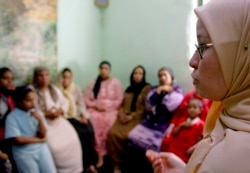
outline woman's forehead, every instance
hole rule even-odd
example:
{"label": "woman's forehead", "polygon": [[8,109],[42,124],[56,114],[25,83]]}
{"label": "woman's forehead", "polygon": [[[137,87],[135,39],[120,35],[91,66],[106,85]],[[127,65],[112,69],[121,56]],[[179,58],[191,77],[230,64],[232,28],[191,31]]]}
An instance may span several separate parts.
{"label": "woman's forehead", "polygon": [[42,71],[38,72],[39,75],[48,74],[49,74],[48,70],[40,70]]}
{"label": "woman's forehead", "polygon": [[197,32],[196,30],[197,34],[197,40],[201,42],[206,42],[211,40],[209,34],[207,30],[203,24],[199,19],[197,22],[197,30],[196,28]]}
{"label": "woman's forehead", "polygon": [[159,75],[165,74],[166,75],[170,75],[171,77],[171,74],[169,73],[170,72],[165,69],[163,69],[159,71]]}

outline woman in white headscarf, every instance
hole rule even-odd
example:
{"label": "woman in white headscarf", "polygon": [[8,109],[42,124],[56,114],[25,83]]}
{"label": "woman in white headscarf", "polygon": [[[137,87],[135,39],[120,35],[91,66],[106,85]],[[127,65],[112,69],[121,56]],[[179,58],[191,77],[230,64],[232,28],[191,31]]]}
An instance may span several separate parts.
{"label": "woman in white headscarf", "polygon": [[69,103],[69,107],[67,113],[65,116],[73,126],[75,129],[78,135],[80,140],[83,153],[82,152],[83,158],[83,165],[85,169],[92,173],[96,173],[96,170],[94,166],[96,164],[97,160],[97,153],[95,152],[94,145],[94,131],[92,126],[89,120],[90,115],[86,108],[85,104],[84,103],[83,94],[80,88],[77,84],[74,83],[73,79],[73,75],[72,71],[68,68],[64,68],[61,72],[59,76],[59,88],[62,92],[64,96],[68,101]]}
{"label": "woman in white headscarf", "polygon": [[190,61],[190,66],[194,68],[192,75],[194,84],[199,95],[203,97],[211,99],[215,101],[212,105],[211,109],[206,120],[204,139],[198,145],[189,162],[186,167],[177,157],[170,153],[156,153],[148,151],[147,156],[153,163],[155,173],[172,173],[176,172],[197,173],[203,173],[207,172],[216,173],[250,173],[250,167],[249,161],[250,151],[250,70],[250,0],[212,0],[204,6],[194,9],[198,18],[197,27],[197,35],[198,43],[197,50]]}

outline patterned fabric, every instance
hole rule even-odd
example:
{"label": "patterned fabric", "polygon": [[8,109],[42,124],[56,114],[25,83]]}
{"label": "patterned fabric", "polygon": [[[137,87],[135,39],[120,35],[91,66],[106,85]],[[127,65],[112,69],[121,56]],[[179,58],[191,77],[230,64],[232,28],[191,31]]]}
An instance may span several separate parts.
{"label": "patterned fabric", "polygon": [[[101,84],[97,99],[95,99],[93,91],[93,86],[94,88],[95,81],[92,81],[88,86],[85,95],[85,101],[87,108],[91,115],[90,120],[93,126],[95,133],[95,143],[96,141],[95,148],[96,150],[99,155],[105,155],[107,152],[106,144],[108,132],[114,123],[116,119],[118,112],[118,108],[120,107],[123,97],[123,90],[120,81],[119,81],[115,78],[109,78],[109,79],[101,82]],[[101,112],[95,109],[95,104],[99,104],[103,106],[104,106],[105,110]]]}

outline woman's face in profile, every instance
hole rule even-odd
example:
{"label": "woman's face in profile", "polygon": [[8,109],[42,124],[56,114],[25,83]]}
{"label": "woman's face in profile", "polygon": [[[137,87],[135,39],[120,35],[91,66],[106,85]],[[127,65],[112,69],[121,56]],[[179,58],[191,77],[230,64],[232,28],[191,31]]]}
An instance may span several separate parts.
{"label": "woman's face in profile", "polygon": [[61,79],[61,83],[62,81],[61,85],[65,88],[66,88],[71,84],[72,80],[72,74],[68,71],[66,71],[62,74]]}
{"label": "woman's face in profile", "polygon": [[[199,96],[213,100],[222,100],[225,96],[228,90],[226,86],[220,65],[217,55],[215,51],[214,46],[212,46],[207,48],[203,51],[202,58],[202,60],[197,50],[190,60],[189,64],[193,69],[193,71],[191,75],[193,79],[193,83],[196,89],[196,91]],[[212,43],[212,41],[208,33],[208,32],[203,24],[200,20],[198,20],[197,25],[197,36],[198,44],[199,46],[205,44]]]}
{"label": "woman's face in profile", "polygon": [[133,79],[135,83],[139,83],[142,82],[144,75],[144,70],[140,67],[139,67],[135,69],[133,75]]}
{"label": "woman's face in profile", "polygon": [[107,79],[109,77],[110,71],[110,66],[107,64],[102,64],[100,68],[99,73],[102,79]]}
{"label": "woman's face in profile", "polygon": [[158,74],[159,81],[160,85],[172,85],[172,78],[169,72],[168,71],[163,69],[164,70],[160,70]]}

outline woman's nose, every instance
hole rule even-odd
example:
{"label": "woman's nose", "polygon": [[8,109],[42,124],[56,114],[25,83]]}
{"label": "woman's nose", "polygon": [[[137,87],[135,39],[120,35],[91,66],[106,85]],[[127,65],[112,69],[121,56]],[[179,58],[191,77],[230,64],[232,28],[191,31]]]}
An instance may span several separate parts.
{"label": "woman's nose", "polygon": [[199,56],[197,52],[194,52],[193,56],[192,57],[189,61],[189,66],[196,69],[198,68],[198,65],[200,60]]}

